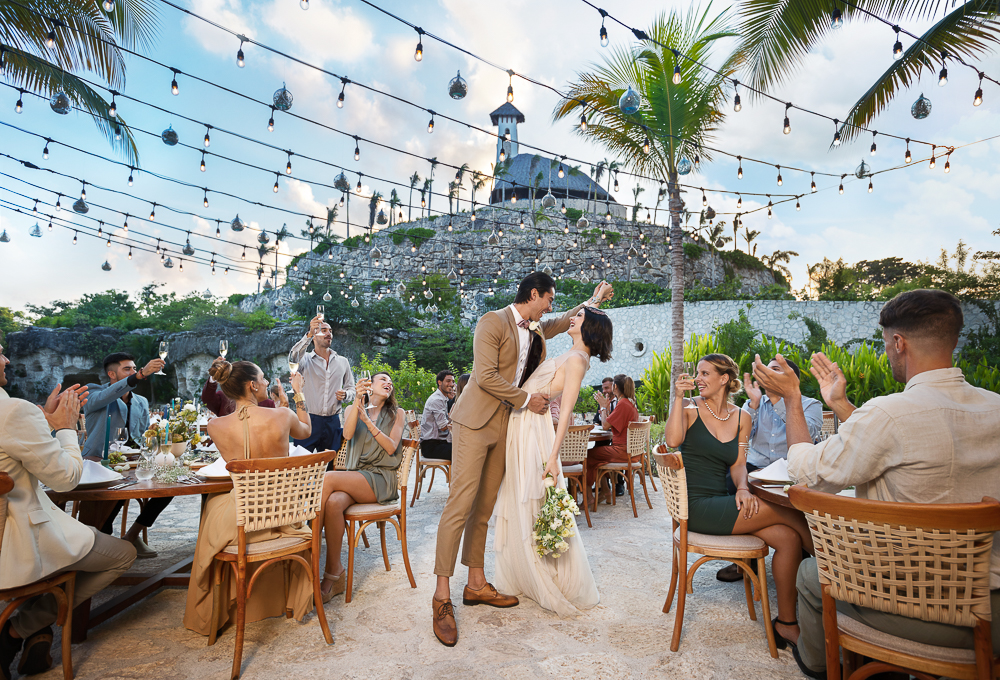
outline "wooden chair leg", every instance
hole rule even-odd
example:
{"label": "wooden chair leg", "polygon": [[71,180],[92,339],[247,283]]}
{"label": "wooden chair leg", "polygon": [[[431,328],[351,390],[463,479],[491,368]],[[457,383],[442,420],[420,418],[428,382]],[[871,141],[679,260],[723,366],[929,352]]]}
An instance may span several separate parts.
{"label": "wooden chair leg", "polygon": [[678,582],[678,554],[677,545],[673,544],[673,552],[671,576],[667,597],[663,609],[663,613],[669,613],[673,598]]}
{"label": "wooden chair leg", "polygon": [[365,548],[370,548],[369,540],[367,539],[366,530],[367,526],[365,529],[361,531],[361,537],[363,541]]}
{"label": "wooden chair leg", "polygon": [[130,499],[126,499],[123,504],[121,512],[121,519],[120,538],[124,538],[127,531],[127,523],[128,511],[131,501]]}
{"label": "wooden chair leg", "polygon": [[[767,588],[766,563],[764,557],[757,559],[758,587],[757,589],[759,594],[762,607],[763,623],[766,633],[769,651],[772,658],[778,658],[778,655],[772,623],[772,618],[770,615],[769,600]],[[837,675],[831,675],[827,677],[835,678]]]}
{"label": "wooden chair leg", "polygon": [[[686,595],[686,587],[683,586],[677,589],[677,608],[675,614],[675,620],[670,649],[674,652],[678,651],[682,627]],[[686,584],[687,580],[687,554],[681,555],[678,549],[678,556],[680,556],[678,578],[682,584]]]}
{"label": "wooden chair leg", "polygon": [[388,555],[386,543],[385,521],[380,521],[378,525],[380,532],[382,552],[386,571],[391,571]]}
{"label": "wooden chair leg", "polygon": [[311,577],[313,589],[314,604],[324,637],[328,644],[333,644],[333,640],[326,617],[322,598],[322,594],[320,586],[321,582],[321,576],[319,563],[320,557],[319,541],[318,540],[313,543],[310,565]]}
{"label": "wooden chair leg", "polygon": [[284,588],[284,596],[286,618],[291,619],[293,616],[293,612],[292,608],[288,606],[291,583],[291,561],[286,559],[282,561]]}
{"label": "wooden chair leg", "polygon": [[233,664],[231,676],[231,680],[235,680],[240,677],[245,630],[247,585],[246,578],[245,566],[237,563],[236,576],[236,591],[237,600],[236,623],[236,635]]}
{"label": "wooden chair leg", "polygon": [[401,543],[402,554],[404,560],[404,564],[411,587],[412,588],[416,588],[416,584],[412,572],[408,557],[408,553],[405,526],[404,524],[396,523],[397,534]]}
{"label": "wooden chair leg", "polygon": [[655,478],[653,475],[653,470],[652,463],[649,456],[648,451],[645,457],[645,464],[648,471],[651,486],[653,491],[657,492],[658,490],[655,483]]}
{"label": "wooden chair leg", "polygon": [[827,678],[837,678],[841,677],[839,633],[837,625],[837,613],[834,598],[829,594],[827,586],[822,586],[822,616],[824,628],[824,632],[827,668]]}
{"label": "wooden chair leg", "polygon": [[422,486],[422,471],[421,467],[418,462],[417,469],[415,475],[415,492],[412,497],[410,507],[412,508],[415,502],[415,500],[419,497]]}
{"label": "wooden chair leg", "polygon": [[349,550],[347,570],[347,578],[345,598],[345,603],[350,603],[352,595],[354,560],[354,554],[357,542],[355,532],[354,521],[347,521],[348,544]]}
{"label": "wooden chair leg", "polygon": [[428,488],[428,493],[432,490],[435,477],[436,470],[436,466],[430,468],[432,473]]}
{"label": "wooden chair leg", "polygon": [[644,493],[645,498],[649,509],[653,508],[646,484],[646,478],[644,470],[640,467],[638,471],[639,473],[639,477]]}
{"label": "wooden chair leg", "polygon": [[221,570],[224,566],[222,562],[215,560],[211,566],[213,590],[213,602],[212,613],[210,619],[210,630],[208,644],[210,647],[216,643],[222,606]]}
{"label": "wooden chair leg", "polygon": [[627,471],[626,478],[626,482],[632,506],[634,517],[638,517],[634,494],[634,473],[631,468]]}
{"label": "wooden chair leg", "polygon": [[589,504],[589,490],[586,481],[586,476],[582,475],[578,480],[578,485],[581,487],[584,504],[584,513],[589,528],[593,527],[590,515]]}
{"label": "wooden chair leg", "polygon": [[749,615],[749,616],[752,621],[756,621],[756,616],[754,604],[753,588],[751,584],[751,580],[748,574],[744,571],[743,576],[743,580],[745,588],[745,592]]}
{"label": "wooden chair leg", "polygon": [[64,676],[64,680],[73,680],[74,675],[71,649],[72,633],[73,606],[75,594],[75,574],[72,574],[65,585],[65,590],[67,601],[67,606],[64,618],[59,624],[62,628],[62,640],[61,644],[62,652],[62,663]]}

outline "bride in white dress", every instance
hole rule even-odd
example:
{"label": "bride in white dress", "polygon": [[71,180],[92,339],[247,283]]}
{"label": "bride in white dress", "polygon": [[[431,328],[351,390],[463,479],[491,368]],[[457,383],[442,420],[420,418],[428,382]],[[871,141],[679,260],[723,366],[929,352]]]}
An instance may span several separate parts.
{"label": "bride in white dress", "polygon": [[525,409],[516,410],[510,415],[506,444],[506,469],[496,508],[495,547],[497,588],[504,593],[526,597],[561,616],[577,615],[599,603],[599,595],[583,543],[573,519],[573,536],[566,538],[570,548],[557,558],[537,554],[532,536],[534,523],[545,497],[544,479],[546,474],[554,475],[558,488],[566,488],[558,456],[561,444],[573,419],[572,412],[592,356],[606,362],[610,358],[612,327],[608,316],[596,308],[585,307],[572,320],[568,333],[573,340],[573,348],[560,356],[543,361],[522,386],[527,393],[541,393],[553,398],[561,394],[565,411],[554,433],[550,414],[537,414]]}

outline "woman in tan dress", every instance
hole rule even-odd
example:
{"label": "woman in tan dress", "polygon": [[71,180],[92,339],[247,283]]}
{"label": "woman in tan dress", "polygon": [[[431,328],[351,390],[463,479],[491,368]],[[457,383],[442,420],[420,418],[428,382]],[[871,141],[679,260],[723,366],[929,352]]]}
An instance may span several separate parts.
{"label": "woman in tan dress", "polygon": [[[292,384],[297,403],[295,413],[287,408],[261,408],[257,404],[267,398],[268,383],[259,367],[248,361],[231,363],[217,358],[209,372],[228,397],[236,402],[236,412],[210,421],[207,432],[226,461],[254,458],[287,457],[289,436],[301,439],[310,436],[311,426],[305,403],[300,398],[303,382],[301,374],[292,375]],[[203,635],[210,635],[212,608],[212,566],[214,556],[228,546],[236,544],[237,532],[234,492],[210,495],[204,505],[191,573],[184,619],[185,627]],[[310,576],[303,569],[292,567],[288,598],[284,597],[284,577],[282,568],[268,568],[256,581],[247,604],[246,619],[248,623],[283,614],[288,607],[299,621],[312,607],[312,588]],[[235,614],[235,583],[231,578],[231,568],[223,567],[223,593],[229,593],[225,610],[221,613],[220,628]],[[308,529],[283,527],[248,533],[246,542],[254,543],[293,533],[309,535]],[[250,563],[247,576],[248,580],[260,565]]]}
{"label": "woman in tan dress", "polygon": [[[398,498],[397,470],[402,461],[402,436],[406,413],[396,405],[391,377],[385,372],[375,373],[371,380],[360,380],[356,385],[357,399],[346,411],[342,437],[348,442],[346,470],[327,472],[324,479],[323,501],[327,548],[324,578],[321,584],[324,603],[346,590],[346,570],[342,564],[341,553],[345,528],[344,511],[355,503],[388,503]],[[369,396],[369,406],[365,407],[362,396],[367,392]]]}

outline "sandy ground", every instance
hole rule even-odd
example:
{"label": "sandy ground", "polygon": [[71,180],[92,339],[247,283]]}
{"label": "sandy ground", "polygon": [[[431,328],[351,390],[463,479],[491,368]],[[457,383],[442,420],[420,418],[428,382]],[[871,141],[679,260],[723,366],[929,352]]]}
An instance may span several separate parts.
{"label": "sandy ground", "polygon": [[[758,606],[758,622],[748,619],[742,583],[719,584],[713,576],[720,562],[709,563],[696,575],[694,595],[689,595],[679,653],[668,651],[675,615],[661,613],[670,574],[669,520],[661,492],[651,493],[652,511],[639,496],[639,518],[633,518],[629,503],[600,507],[591,530],[584,521],[581,531],[602,597],[600,605],[576,619],[561,619],[528,600],[509,610],[461,605],[465,574],[461,564],[452,585],[460,634],[458,646],[446,649],[434,637],[431,625],[431,600],[435,581],[433,570],[437,522],[447,497],[447,487],[439,478],[430,494],[425,490],[408,516],[409,553],[417,587],[409,588],[398,543],[389,529],[390,572],[385,571],[377,538],[357,555],[353,602],[346,604],[340,595],[325,606],[335,642],[327,646],[314,613],[301,623],[279,617],[247,625],[243,662],[243,678],[447,679],[488,678],[682,678],[699,679],[802,678],[789,651],[782,651],[778,660],[769,656]],[[229,678],[235,633],[228,627],[215,646],[181,625],[186,596],[184,589],[164,589],[90,632],[87,642],[72,647],[76,677],[82,680],[129,678],[179,679],[184,678]],[[152,574],[194,552],[198,520],[198,498],[175,499],[150,532],[150,543],[161,555],[155,559],[138,561],[133,569]],[[60,665],[38,678],[62,678]],[[487,576],[492,570],[492,555],[487,553]],[[775,613],[773,582],[768,584]],[[53,652],[58,655],[58,632]]]}

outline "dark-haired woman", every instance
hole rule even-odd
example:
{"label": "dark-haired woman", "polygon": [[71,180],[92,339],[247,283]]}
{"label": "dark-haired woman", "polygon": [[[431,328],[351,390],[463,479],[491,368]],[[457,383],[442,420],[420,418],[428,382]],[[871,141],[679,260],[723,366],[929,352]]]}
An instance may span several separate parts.
{"label": "dark-haired woman", "polygon": [[[635,388],[633,378],[620,374],[613,378],[612,396],[594,395],[600,406],[600,417],[612,434],[612,441],[609,446],[595,447],[588,455],[588,486],[593,486],[598,475],[599,466],[609,463],[624,463],[628,460],[627,443],[629,423],[637,421],[639,416],[635,403]],[[608,478],[604,477],[604,488],[597,490],[594,496],[594,505],[602,501],[612,501]],[[612,397],[618,402],[613,411],[609,411]],[[632,457],[632,462],[637,462],[640,456]]]}
{"label": "dark-haired woman", "polygon": [[[287,457],[289,437],[307,438],[311,431],[310,418],[302,395],[303,377],[296,373],[291,380],[297,409],[260,407],[259,403],[267,398],[268,383],[259,367],[248,361],[231,363],[220,358],[213,363],[209,372],[228,398],[235,402],[235,412],[209,421],[208,433],[217,446],[221,456],[227,461],[255,458]],[[234,492],[209,495],[203,510],[192,568],[184,619],[184,626],[203,635],[210,635],[212,608],[212,569],[214,556],[228,546],[235,544],[237,536],[236,513]],[[286,600],[283,569],[266,569],[255,582],[246,609],[246,623],[284,614],[287,607],[299,620],[312,608],[312,588],[310,575],[300,568],[293,568]],[[225,604],[219,624],[224,624],[235,612],[235,583],[231,581],[231,569],[222,569],[222,589]],[[290,527],[248,533],[247,542],[254,543],[292,534],[309,536],[309,531]],[[248,565],[248,579],[260,565]]]}
{"label": "dark-haired woman", "polygon": [[[572,515],[560,518],[560,529],[567,531],[563,539],[567,549],[560,557],[538,555],[532,527],[546,496],[546,488],[553,485],[566,489],[559,459],[559,450],[573,418],[562,418],[554,432],[549,413],[538,414],[523,408],[513,412],[508,422],[506,440],[506,469],[497,504],[495,542],[497,586],[500,592],[525,596],[561,616],[575,615],[598,604],[599,596],[584,546],[577,533],[576,521]],[[573,342],[571,349],[560,356],[543,361],[521,388],[530,394],[541,393],[552,398],[561,395],[568,411],[577,400],[582,381],[595,355],[603,362],[610,358],[613,333],[611,321],[603,311],[585,306],[570,322],[568,333]]]}
{"label": "dark-haired woman", "polygon": [[[742,389],[737,366],[731,357],[723,354],[709,354],[699,360],[694,378],[682,373],[674,385],[673,404],[666,424],[665,439],[667,446],[680,448],[687,477],[689,518],[688,526],[691,531],[714,535],[756,535],[774,550],[772,569],[777,593],[778,615],[773,623],[778,649],[798,641],[799,630],[796,617],[796,576],[803,549],[813,554],[813,545],[806,521],[801,513],[760,500],[749,492],[746,464],[746,454],[751,428],[751,416],[731,403],[731,396]],[[738,490],[735,497],[728,495],[726,480],[728,470]],[[699,389],[699,396],[690,399],[684,398],[684,390]]]}
{"label": "dark-haired woman", "polygon": [[[344,511],[355,503],[387,503],[398,499],[397,471],[402,461],[402,439],[405,422],[405,411],[397,406],[391,377],[387,373],[378,372],[369,380],[359,380],[356,385],[357,400],[346,409],[343,436],[348,443],[345,470],[326,472],[323,491],[324,527],[326,532],[327,552],[324,577],[321,586],[324,603],[346,590],[346,570],[342,563],[341,555],[345,526]],[[366,393],[370,396],[367,408],[361,398]]]}

